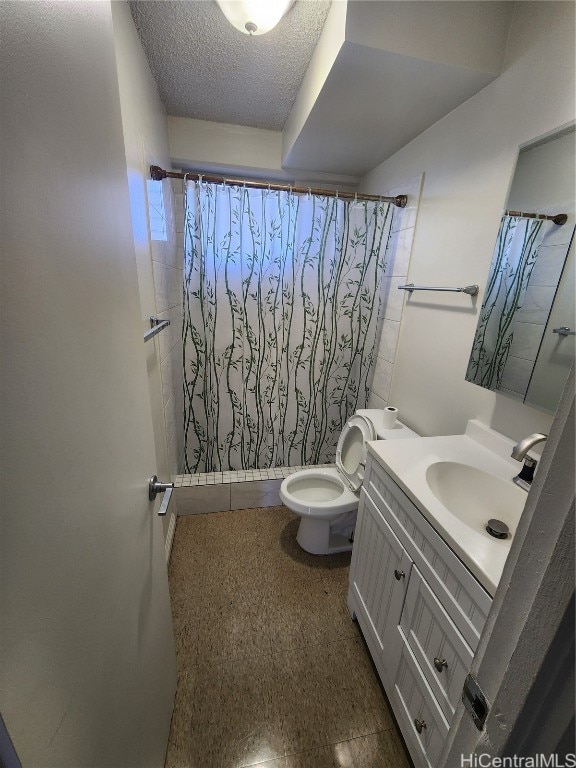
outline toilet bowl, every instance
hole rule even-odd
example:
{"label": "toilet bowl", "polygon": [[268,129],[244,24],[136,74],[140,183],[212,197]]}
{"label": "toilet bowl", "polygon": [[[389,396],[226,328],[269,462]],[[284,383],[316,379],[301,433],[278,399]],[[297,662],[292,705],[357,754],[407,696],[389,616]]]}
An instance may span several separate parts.
{"label": "toilet bowl", "polygon": [[367,454],[367,442],[371,440],[418,436],[398,421],[392,431],[383,428],[383,411],[378,409],[364,409],[356,412],[346,424],[340,436],[337,447],[335,467],[312,467],[296,472],[284,479],[279,490],[283,504],[301,517],[297,537],[298,545],[311,554],[329,554],[351,550],[359,500],[359,493],[363,480]]}

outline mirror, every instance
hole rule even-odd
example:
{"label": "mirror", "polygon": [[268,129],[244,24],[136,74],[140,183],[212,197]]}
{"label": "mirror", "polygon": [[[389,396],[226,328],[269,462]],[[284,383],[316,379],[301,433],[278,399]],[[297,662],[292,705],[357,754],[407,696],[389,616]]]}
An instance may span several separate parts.
{"label": "mirror", "polygon": [[[520,151],[506,207],[496,242],[465,380],[499,392],[548,412],[554,413],[574,359],[576,325],[574,299],[575,272],[574,257],[575,192],[574,187],[575,133],[573,128],[534,143]],[[545,218],[530,217],[525,214],[537,214]]]}

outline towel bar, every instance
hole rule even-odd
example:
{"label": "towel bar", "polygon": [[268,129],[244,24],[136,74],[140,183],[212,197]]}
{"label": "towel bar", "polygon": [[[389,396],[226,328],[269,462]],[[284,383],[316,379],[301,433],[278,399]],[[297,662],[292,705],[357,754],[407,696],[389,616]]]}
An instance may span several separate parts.
{"label": "towel bar", "polygon": [[411,293],[414,291],[432,291],[455,292],[462,292],[472,296],[477,296],[479,289],[479,285],[470,285],[462,288],[442,287],[435,287],[417,286],[413,284],[404,285],[398,286],[398,289],[409,291]]}

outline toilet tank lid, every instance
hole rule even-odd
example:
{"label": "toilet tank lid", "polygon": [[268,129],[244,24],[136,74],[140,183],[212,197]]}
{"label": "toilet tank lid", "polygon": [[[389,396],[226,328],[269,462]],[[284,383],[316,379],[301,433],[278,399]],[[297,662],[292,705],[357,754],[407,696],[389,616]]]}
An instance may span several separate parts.
{"label": "toilet tank lid", "polygon": [[384,411],[381,409],[359,409],[355,413],[369,419],[373,424],[377,434],[377,439],[382,440],[411,438],[420,436],[419,434],[405,425],[401,422],[397,421],[393,429],[384,429],[381,420],[382,420]]}

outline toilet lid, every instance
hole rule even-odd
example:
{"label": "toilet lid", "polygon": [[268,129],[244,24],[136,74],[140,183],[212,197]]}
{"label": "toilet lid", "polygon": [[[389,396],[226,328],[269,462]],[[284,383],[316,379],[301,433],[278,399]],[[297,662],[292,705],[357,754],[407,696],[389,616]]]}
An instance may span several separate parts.
{"label": "toilet lid", "polygon": [[367,454],[367,441],[376,439],[375,429],[371,421],[363,416],[355,414],[345,425],[339,439],[336,452],[336,465],[347,484],[353,491],[357,491],[361,486],[364,478],[364,473]]}

